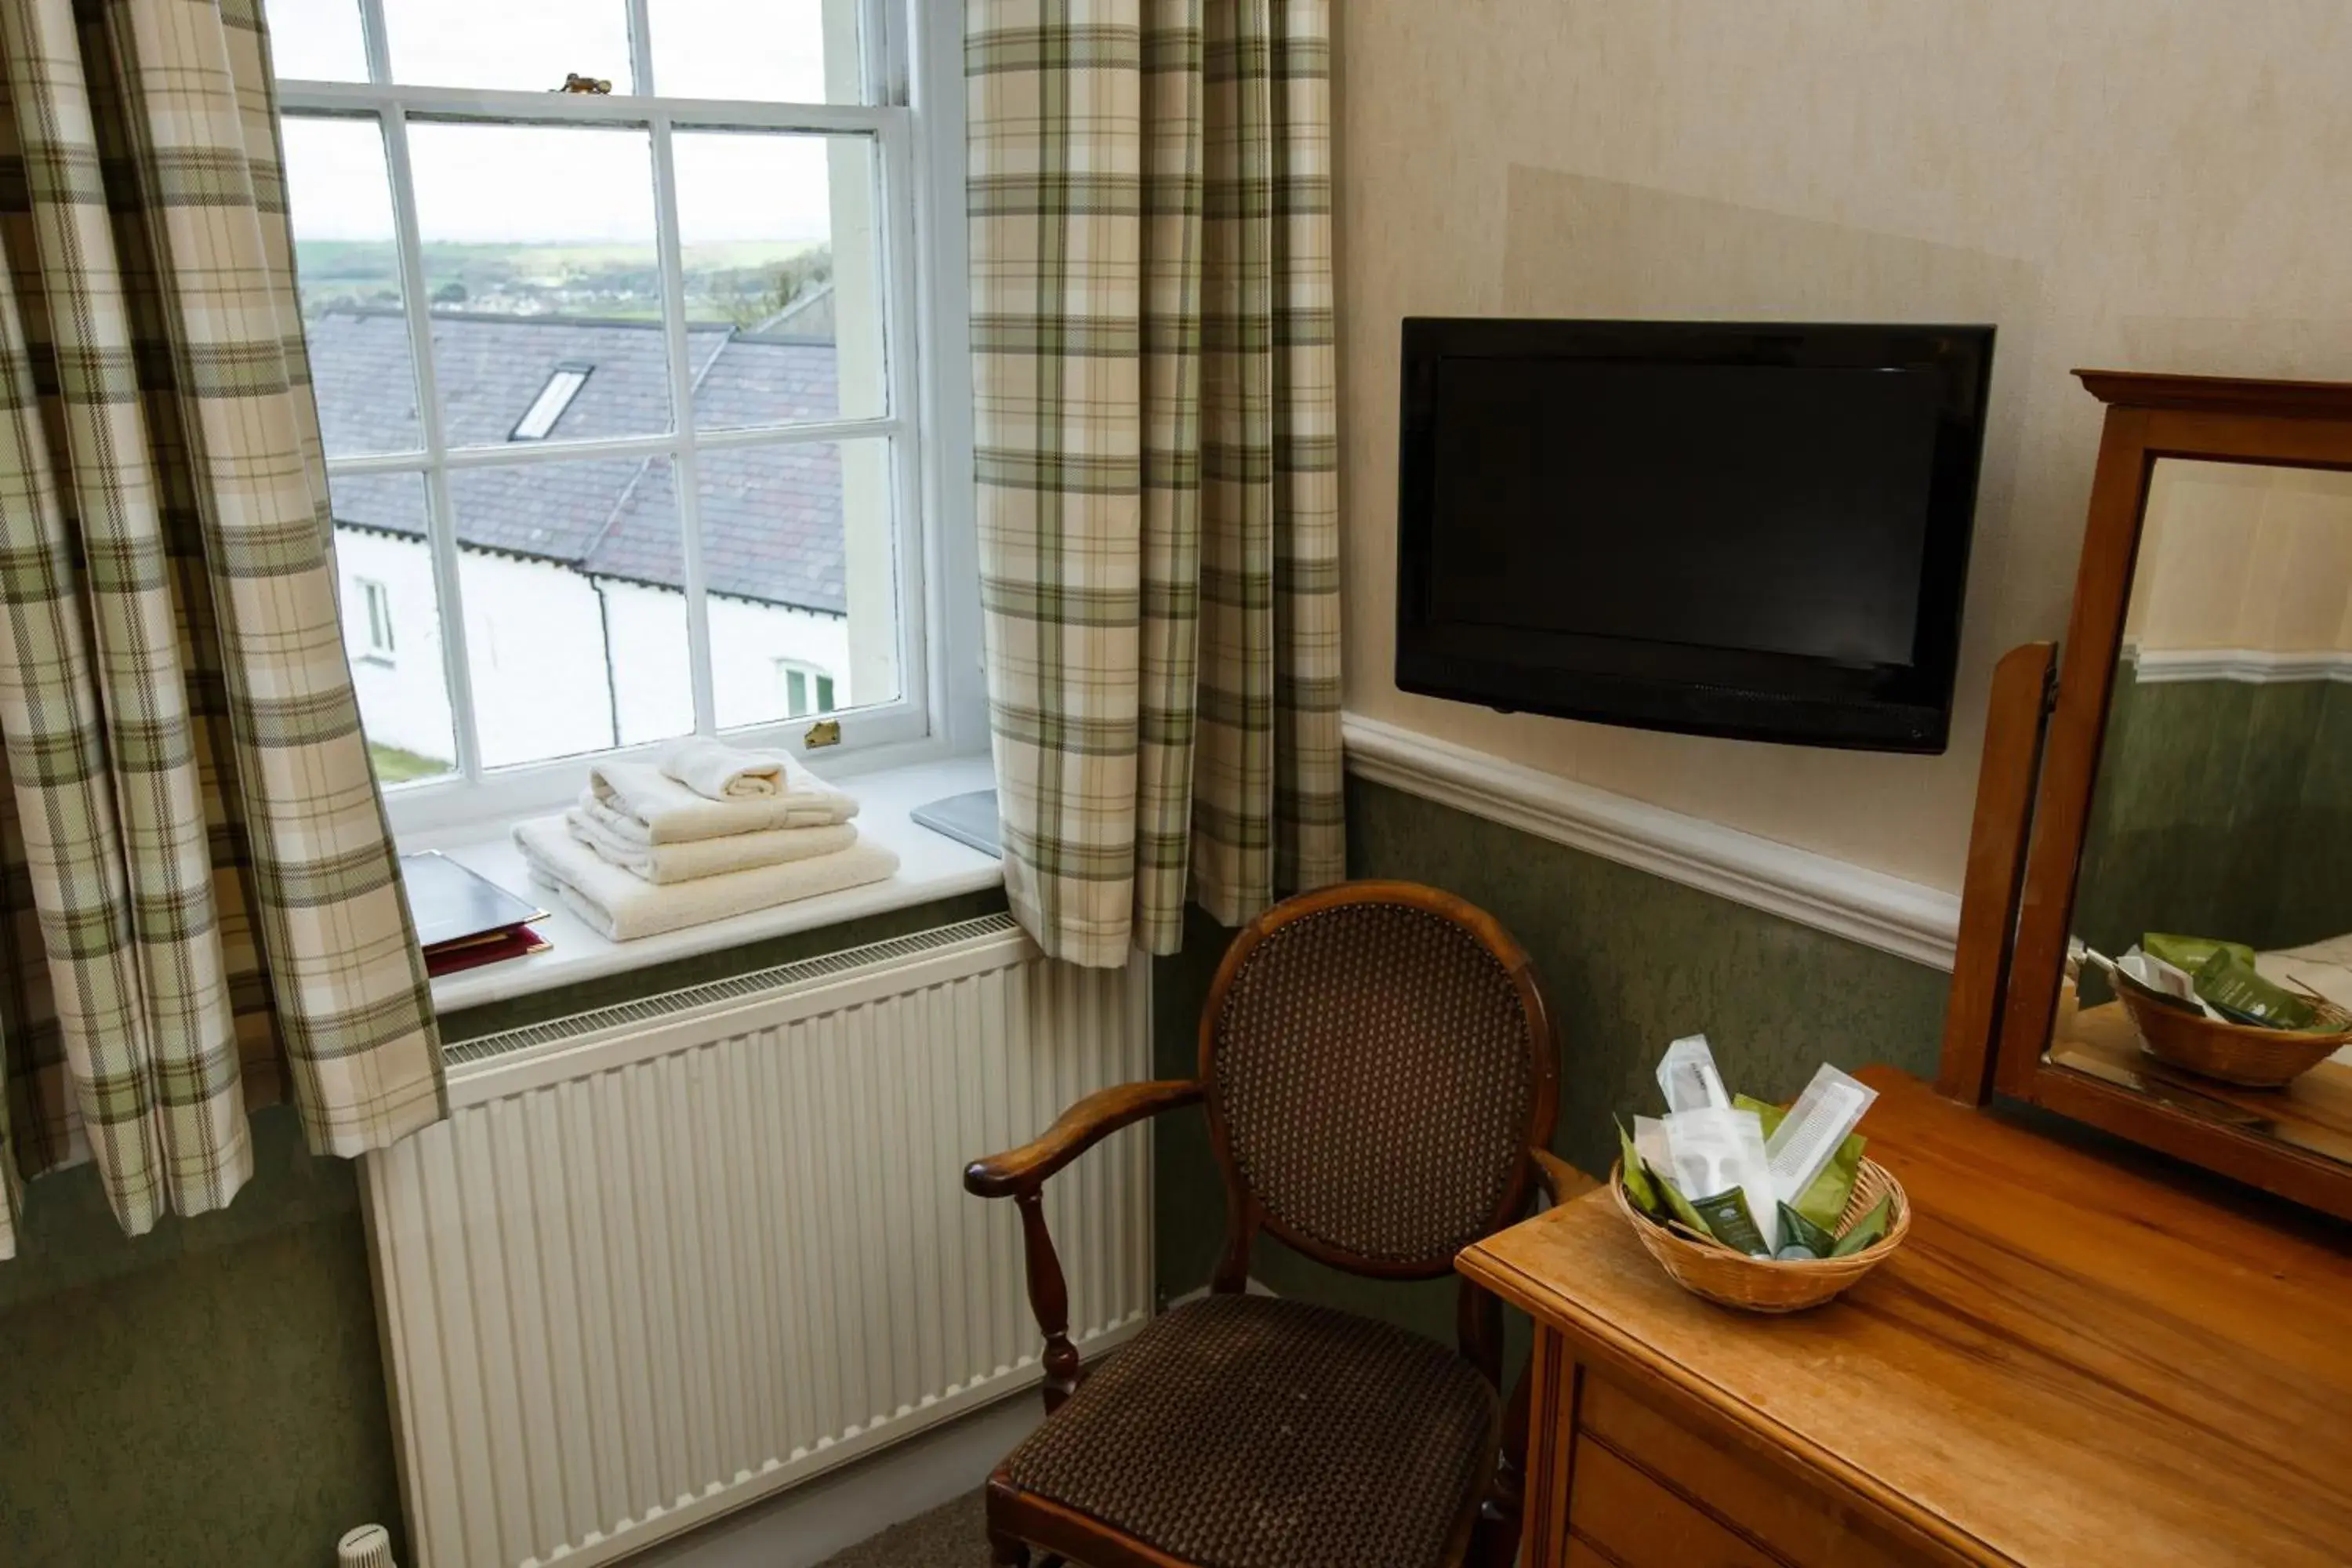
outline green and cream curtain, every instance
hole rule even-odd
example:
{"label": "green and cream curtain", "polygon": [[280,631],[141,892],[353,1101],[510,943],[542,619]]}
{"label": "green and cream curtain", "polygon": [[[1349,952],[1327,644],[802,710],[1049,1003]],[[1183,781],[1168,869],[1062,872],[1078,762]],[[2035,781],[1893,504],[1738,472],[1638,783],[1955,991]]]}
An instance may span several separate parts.
{"label": "green and cream curtain", "polygon": [[1219,921],[1238,924],[1284,893],[1342,875],[1328,0],[968,0],[966,45],[978,496],[988,683],[1009,895],[1016,913],[1048,952],[1092,966],[1124,963],[1131,944],[1159,954],[1178,948],[1187,889]]}
{"label": "green and cream curtain", "polygon": [[89,1157],[125,1230],[227,1204],[251,1170],[247,1106],[291,1094],[317,1152],[348,1155],[379,1146],[440,1116],[439,1055],[429,1000],[342,657],[322,465],[297,306],[267,52],[256,0],[0,0],[0,727],[6,777],[0,796],[0,1045],[7,1082],[0,1258],[14,1251],[18,1177]]}

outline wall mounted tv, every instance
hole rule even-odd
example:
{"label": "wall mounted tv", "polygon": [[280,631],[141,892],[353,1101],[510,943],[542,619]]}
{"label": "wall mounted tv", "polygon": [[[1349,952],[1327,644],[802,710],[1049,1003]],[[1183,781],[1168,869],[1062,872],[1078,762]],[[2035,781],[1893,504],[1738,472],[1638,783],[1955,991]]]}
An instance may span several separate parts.
{"label": "wall mounted tv", "polygon": [[1403,324],[1396,684],[1402,689],[1494,707],[1696,734],[1897,752],[1940,752],[1947,742],[1994,335],[1991,326],[1881,325],[1409,319]]}

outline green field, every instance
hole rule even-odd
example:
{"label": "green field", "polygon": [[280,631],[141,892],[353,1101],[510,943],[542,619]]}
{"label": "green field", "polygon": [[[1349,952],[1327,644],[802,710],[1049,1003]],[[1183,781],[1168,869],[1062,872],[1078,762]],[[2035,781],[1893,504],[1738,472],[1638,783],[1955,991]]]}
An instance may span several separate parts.
{"label": "green field", "polygon": [[[427,293],[436,308],[516,313],[653,320],[661,315],[659,276],[648,246],[613,244],[469,244],[425,243],[422,257]],[[740,242],[688,247],[683,258],[688,319],[752,326],[830,275],[830,248],[814,242]],[[397,305],[400,298],[397,255],[392,241],[299,241],[297,264],[306,317],[336,307]]]}
{"label": "green field", "polygon": [[370,742],[368,750],[379,784],[387,785],[440,775],[451,771],[452,763],[387,745]]}

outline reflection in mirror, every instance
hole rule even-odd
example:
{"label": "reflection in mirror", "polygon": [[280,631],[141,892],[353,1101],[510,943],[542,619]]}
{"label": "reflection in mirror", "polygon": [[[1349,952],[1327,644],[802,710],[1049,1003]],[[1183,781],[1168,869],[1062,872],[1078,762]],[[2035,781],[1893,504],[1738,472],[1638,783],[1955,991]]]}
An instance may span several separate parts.
{"label": "reflection in mirror", "polygon": [[2352,1164],[2352,473],[2166,459],[2155,466],[2074,896],[2071,949],[2048,1058],[2196,1113]]}

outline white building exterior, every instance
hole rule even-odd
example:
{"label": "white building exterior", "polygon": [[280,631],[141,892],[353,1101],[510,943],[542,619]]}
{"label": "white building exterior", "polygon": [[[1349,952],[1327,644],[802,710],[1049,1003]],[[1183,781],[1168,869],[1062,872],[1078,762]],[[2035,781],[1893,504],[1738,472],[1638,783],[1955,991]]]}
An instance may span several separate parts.
{"label": "white building exterior", "polygon": [[[460,569],[484,764],[499,766],[681,736],[693,730],[684,598],[678,590],[593,575],[553,563],[462,548]],[[370,742],[445,762],[454,755],[451,708],[430,550],[422,538],[338,524],[336,544],[347,651]],[[853,703],[846,616],[711,594],[709,598],[715,709],[722,729],[789,717],[785,669],[825,674],[837,709]],[[373,584],[390,617],[390,648],[375,647],[367,584]]]}

